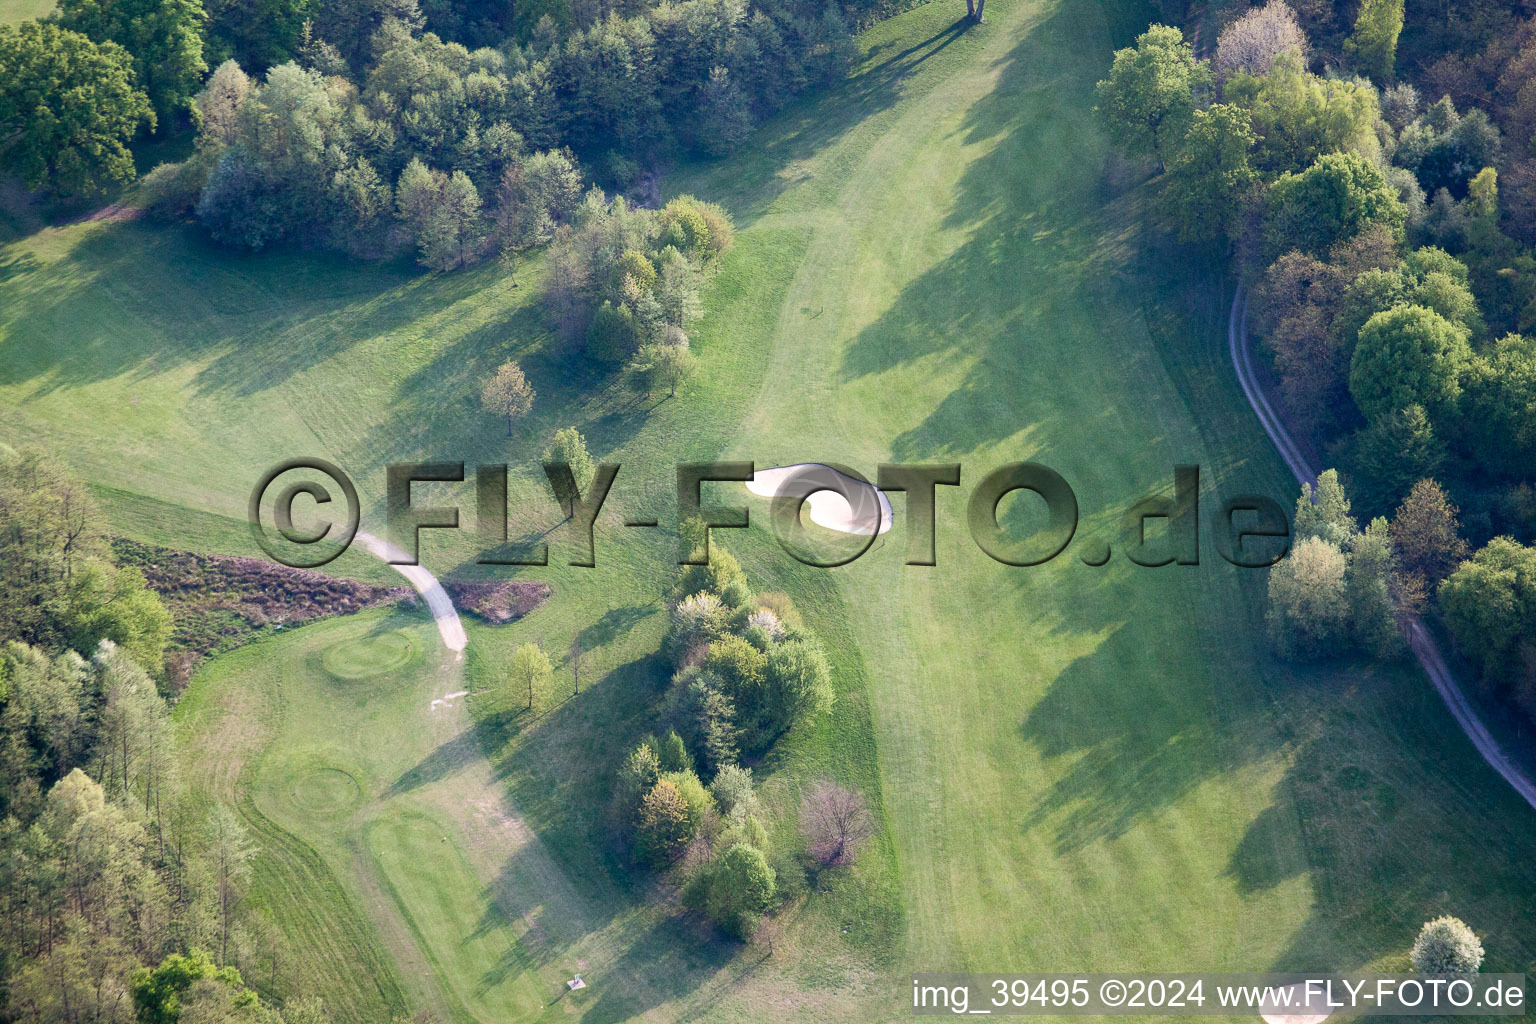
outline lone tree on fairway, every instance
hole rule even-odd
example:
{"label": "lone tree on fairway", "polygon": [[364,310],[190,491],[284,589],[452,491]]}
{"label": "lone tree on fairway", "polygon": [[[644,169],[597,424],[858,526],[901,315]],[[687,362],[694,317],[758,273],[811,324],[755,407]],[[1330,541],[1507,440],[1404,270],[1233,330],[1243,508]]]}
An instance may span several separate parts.
{"label": "lone tree on fairway", "polygon": [[[583,436],[573,427],[565,427],[557,432],[543,455],[543,463],[548,464],[563,463],[569,466],[577,491],[585,491],[590,484],[595,473],[595,466],[585,444]],[[556,500],[566,507],[569,514],[574,515],[574,505],[578,497],[576,493],[565,494],[556,492]]]}
{"label": "lone tree on fairway", "polygon": [[1178,28],[1155,24],[1137,38],[1135,47],[1117,50],[1107,79],[1097,83],[1098,111],[1114,140],[1129,152],[1155,156],[1162,171],[1166,142],[1182,138],[1194,110],[1196,89],[1210,83],[1209,65],[1197,60]]}
{"label": "lone tree on fairway", "polygon": [[1423,925],[1410,952],[1410,960],[1417,971],[1427,974],[1469,974],[1478,972],[1484,956],[1484,949],[1477,936],[1467,924],[1455,917],[1443,916],[1427,922]]}
{"label": "lone tree on fairway", "polygon": [[861,847],[873,835],[874,827],[862,795],[823,778],[803,800],[801,808],[802,829],[806,837],[810,854],[820,865],[829,866],[852,863]]}
{"label": "lone tree on fairway", "polygon": [[509,674],[510,681],[514,686],[527,689],[529,711],[533,708],[536,688],[547,682],[552,674],[551,663],[542,649],[536,643],[523,643],[514,654]]}
{"label": "lone tree on fairway", "polygon": [[569,649],[569,660],[573,677],[575,694],[579,696],[582,664],[586,649],[579,635],[572,640]]}
{"label": "lone tree on fairway", "polygon": [[507,419],[507,436],[512,436],[514,420],[527,415],[531,410],[536,394],[517,362],[509,360],[501,365],[494,376],[482,388],[482,401],[486,409]]}

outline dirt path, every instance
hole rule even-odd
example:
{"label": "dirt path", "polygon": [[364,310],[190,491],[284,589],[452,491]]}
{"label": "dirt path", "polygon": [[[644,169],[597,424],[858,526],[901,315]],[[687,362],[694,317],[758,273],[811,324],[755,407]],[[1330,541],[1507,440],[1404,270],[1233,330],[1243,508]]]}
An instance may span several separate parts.
{"label": "dirt path", "polygon": [[[1483,758],[1532,808],[1536,810],[1536,785],[1504,750],[1483,723],[1450,672],[1434,638],[1416,615],[1406,621],[1405,634],[1411,650],[1462,730]],[[1315,484],[1317,475],[1277,415],[1256,380],[1247,325],[1248,295],[1240,284],[1235,293],[1229,316],[1229,349],[1239,383],[1265,431],[1299,483]]]}
{"label": "dirt path", "polygon": [[427,602],[445,646],[452,652],[461,653],[467,644],[467,636],[455,607],[439,581],[420,564],[396,564],[410,557],[397,547],[364,531],[359,531],[356,536],[369,552],[387,563],[408,580]]}

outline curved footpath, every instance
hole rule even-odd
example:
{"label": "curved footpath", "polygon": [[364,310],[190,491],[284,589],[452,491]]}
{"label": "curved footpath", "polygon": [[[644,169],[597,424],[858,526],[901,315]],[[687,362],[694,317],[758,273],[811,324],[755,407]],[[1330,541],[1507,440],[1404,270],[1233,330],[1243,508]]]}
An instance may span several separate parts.
{"label": "curved footpath", "polygon": [[[1449,670],[1435,640],[1418,617],[1407,619],[1405,632],[1410,648],[1463,731],[1487,763],[1509,783],[1532,808],[1536,810],[1536,786],[1493,737],[1470,704]],[[1229,316],[1228,338],[1230,354],[1240,385],[1265,431],[1299,483],[1315,484],[1317,475],[1273,409],[1255,377],[1247,326],[1248,299],[1245,288],[1240,284],[1235,293]]]}

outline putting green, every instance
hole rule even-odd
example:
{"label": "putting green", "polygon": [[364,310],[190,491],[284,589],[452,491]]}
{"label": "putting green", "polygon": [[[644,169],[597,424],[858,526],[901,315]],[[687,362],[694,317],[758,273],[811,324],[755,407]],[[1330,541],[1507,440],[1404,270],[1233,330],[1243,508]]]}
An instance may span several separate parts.
{"label": "putting green", "polygon": [[362,799],[362,791],[356,780],[348,773],[340,769],[325,767],[317,767],[299,774],[292,783],[290,800],[300,812],[311,817],[341,817],[358,806]]}
{"label": "putting green", "polygon": [[351,681],[376,677],[398,671],[409,663],[415,650],[410,639],[400,632],[389,632],[348,640],[325,651],[321,660],[326,672],[335,678]]}

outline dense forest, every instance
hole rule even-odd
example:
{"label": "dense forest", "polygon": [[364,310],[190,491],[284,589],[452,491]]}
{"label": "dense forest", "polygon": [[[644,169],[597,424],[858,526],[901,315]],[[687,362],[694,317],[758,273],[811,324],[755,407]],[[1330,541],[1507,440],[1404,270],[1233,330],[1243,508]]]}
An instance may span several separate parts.
{"label": "dense forest", "polygon": [[1449,3],[1406,8],[1401,0],[1338,4],[1273,0],[1260,8],[1218,4],[1189,23],[1216,43],[1198,51],[1180,28],[1156,24],[1115,57],[1099,93],[1102,120],[1127,155],[1154,165],[1160,216],[1180,240],[1227,260],[1250,290],[1252,319],[1293,429],[1333,467],[1298,502],[1293,552],[1270,574],[1271,639],[1285,655],[1314,658],[1353,649],[1388,657],[1404,650],[1393,621],[1428,608],[1439,616],[1491,696],[1524,718],[1536,716],[1536,491],[1532,485],[1536,438],[1536,241],[1536,19],[1523,4]]}

